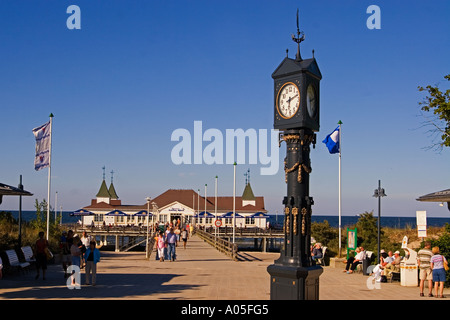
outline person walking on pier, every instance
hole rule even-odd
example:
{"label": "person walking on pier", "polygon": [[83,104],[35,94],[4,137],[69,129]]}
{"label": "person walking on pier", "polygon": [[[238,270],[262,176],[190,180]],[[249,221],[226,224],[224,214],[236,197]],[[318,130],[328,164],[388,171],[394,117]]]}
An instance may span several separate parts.
{"label": "person walking on pier", "polygon": [[44,237],[44,232],[42,231],[40,232],[39,233],[39,239],[36,241],[35,246],[35,251],[36,266],[37,274],[35,278],[37,280],[39,277],[39,270],[42,269],[43,276],[43,280],[47,279],[46,278],[45,275],[47,268],[47,256],[46,251],[48,248],[48,242]]}
{"label": "person walking on pier", "polygon": [[174,232],[173,227],[171,227],[166,239],[168,246],[168,257],[171,261],[175,261],[176,259],[176,250],[177,240],[177,236]]}
{"label": "person walking on pier", "polygon": [[188,236],[188,232],[186,226],[181,233],[181,238],[183,241],[183,246],[185,250],[186,248],[186,247]]}
{"label": "person walking on pier", "polygon": [[433,280],[435,284],[435,298],[446,298],[443,294],[444,284],[446,280],[445,264],[447,264],[447,261],[444,256],[440,254],[439,247],[433,247],[432,250],[433,255],[430,260],[430,266],[432,270],[432,274]]}
{"label": "person walking on pier", "polygon": [[79,236],[75,236],[73,239],[73,243],[70,249],[71,250],[72,264],[73,265],[75,265],[79,267],[81,266],[81,254],[82,256],[81,248],[81,244]]}
{"label": "person walking on pier", "polygon": [[[87,248],[84,256],[86,265],[85,271],[86,273],[86,278],[85,282],[87,286],[91,283],[94,287],[96,284],[97,264],[100,260],[100,252],[96,247],[96,242],[92,239],[89,244],[89,247]],[[92,272],[92,282],[90,282],[91,274]]]}
{"label": "person walking on pier", "polygon": [[161,230],[157,239],[156,245],[157,247],[157,253],[159,257],[160,262],[163,262],[165,257],[164,252],[166,245],[164,237],[164,234]]}
{"label": "person walking on pier", "polygon": [[418,255],[418,264],[420,272],[419,271],[420,279],[420,296],[424,296],[424,285],[425,281],[428,281],[429,297],[433,297],[432,290],[433,286],[432,279],[432,272],[430,264],[431,257],[433,256],[431,249],[431,242],[427,241],[423,249],[419,250]]}

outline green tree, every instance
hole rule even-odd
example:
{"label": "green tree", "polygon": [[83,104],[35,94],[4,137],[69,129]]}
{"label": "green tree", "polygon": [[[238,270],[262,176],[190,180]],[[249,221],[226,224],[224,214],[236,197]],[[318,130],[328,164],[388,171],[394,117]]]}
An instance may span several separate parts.
{"label": "green tree", "polygon": [[330,246],[330,242],[334,241],[338,236],[338,233],[336,228],[332,228],[327,220],[322,221],[324,222],[313,222],[311,225],[311,234],[314,239],[318,242],[322,243],[325,246]]}
{"label": "green tree", "polygon": [[[378,229],[377,218],[373,216],[373,211],[369,212],[367,211],[359,215],[359,218],[356,224],[357,232],[357,246],[363,246],[365,250],[374,251],[372,252],[377,252],[378,246]],[[380,237],[384,236],[382,230],[380,230]]]}
{"label": "green tree", "polygon": [[[425,88],[419,85],[418,90],[421,92],[426,91],[427,95],[422,102],[418,102],[421,107],[421,111],[432,112],[433,116],[425,116],[422,112],[422,115],[425,119],[425,125],[432,128],[428,131],[433,138],[433,144],[428,148],[434,148],[441,151],[443,147],[450,147],[450,88],[443,92],[436,86],[427,85]],[[450,74],[443,77],[448,81],[450,81]]]}
{"label": "green tree", "polygon": [[339,240],[338,229],[331,227],[328,221],[324,220],[323,222],[313,222],[311,225],[311,234],[314,239],[318,242],[327,247],[328,256],[333,255],[338,253],[339,249]]}

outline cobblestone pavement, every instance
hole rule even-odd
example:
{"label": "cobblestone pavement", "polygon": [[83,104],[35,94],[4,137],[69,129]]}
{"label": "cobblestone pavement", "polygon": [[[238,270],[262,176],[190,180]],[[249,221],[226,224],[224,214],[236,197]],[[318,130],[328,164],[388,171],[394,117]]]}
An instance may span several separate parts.
{"label": "cobblestone pavement", "polygon": [[[96,286],[84,285],[85,274],[82,269],[81,289],[68,289],[61,265],[49,265],[46,280],[35,280],[35,269],[23,274],[6,275],[0,282],[0,299],[28,299],[32,300],[51,299],[98,299],[102,300],[123,299],[170,300],[268,300],[270,296],[270,279],[266,267],[279,257],[279,253],[264,253],[250,252],[244,253],[249,261],[233,262],[230,258],[214,249],[195,236],[188,240],[187,250],[181,246],[177,248],[178,261],[172,262],[168,261],[162,262],[156,261],[154,252],[149,260],[145,260],[145,252],[101,252],[102,258],[98,266]],[[419,287],[402,287],[399,282],[382,283],[379,289],[368,287],[366,282],[368,277],[361,274],[345,274],[339,269],[324,266],[324,271],[320,278],[320,300],[329,300],[450,300],[450,289],[445,289],[444,294],[449,295],[448,299],[419,297]]]}

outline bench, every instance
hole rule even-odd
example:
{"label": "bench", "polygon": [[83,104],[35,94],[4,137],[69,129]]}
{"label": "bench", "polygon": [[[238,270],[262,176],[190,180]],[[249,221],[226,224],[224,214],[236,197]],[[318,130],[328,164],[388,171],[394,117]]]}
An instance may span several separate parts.
{"label": "bench", "polygon": [[30,264],[29,262],[20,262],[20,261],[15,250],[11,249],[12,250],[6,250],[6,254],[8,258],[9,264],[11,268],[16,268],[20,270],[24,270],[31,265]]}
{"label": "bench", "polygon": [[392,271],[388,280],[391,284],[393,280],[398,281],[402,280],[400,278],[400,272],[398,271]]}
{"label": "bench", "polygon": [[22,247],[21,249],[24,255],[25,261],[31,263],[37,262],[36,261],[36,259],[32,256],[34,255],[31,247],[29,246],[24,246],[26,247]]}

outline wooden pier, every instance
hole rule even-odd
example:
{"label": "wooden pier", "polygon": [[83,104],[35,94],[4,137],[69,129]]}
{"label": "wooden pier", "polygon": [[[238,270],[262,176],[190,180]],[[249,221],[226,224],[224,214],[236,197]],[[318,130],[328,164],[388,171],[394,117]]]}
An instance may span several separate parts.
{"label": "wooden pier", "polygon": [[[234,236],[235,240],[249,239],[253,239],[254,243],[253,249],[258,250],[263,252],[267,252],[269,247],[274,247],[274,242],[277,240],[281,242],[284,238],[284,234],[283,230],[279,229],[253,228],[236,228],[234,232]],[[232,242],[233,234],[233,227],[225,227],[217,228],[217,233],[215,227],[209,227],[202,231],[208,234],[215,238],[216,236],[224,241]]]}
{"label": "wooden pier", "polygon": [[[67,230],[72,230],[81,237],[82,233],[85,232],[89,235],[96,238],[99,245],[105,246],[111,243],[106,239],[114,236],[115,252],[121,252],[128,251],[140,245],[144,246],[147,239],[147,226],[106,226],[96,227],[76,225],[65,225]],[[274,247],[274,242],[284,240],[284,235],[283,230],[276,229],[250,228],[236,228],[234,231],[234,237],[237,241],[244,239],[253,239],[255,249],[263,252],[267,252],[269,247]],[[217,232],[215,227],[200,228],[196,229],[202,239],[210,244],[218,250],[225,253],[234,259],[238,250],[231,244],[233,236],[233,227],[225,227],[217,228]],[[154,230],[150,225],[149,230],[149,238],[154,237]]]}
{"label": "wooden pier", "polygon": [[[118,252],[125,252],[140,245],[145,245],[147,238],[147,226],[136,226],[132,227],[124,226],[108,226],[96,227],[75,225],[71,225],[64,225],[67,230],[73,230],[74,234],[78,234],[81,238],[82,233],[85,232],[90,236],[97,238],[98,245],[103,246],[108,245],[107,237],[114,237],[115,251]],[[154,234],[153,229],[149,226],[148,235],[149,240],[153,240]]]}

